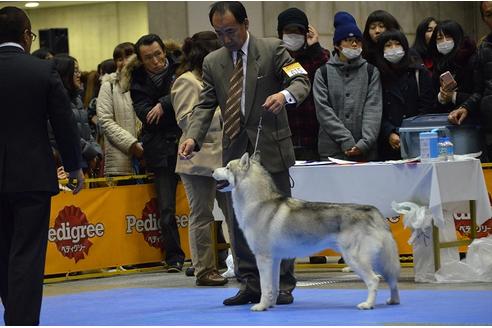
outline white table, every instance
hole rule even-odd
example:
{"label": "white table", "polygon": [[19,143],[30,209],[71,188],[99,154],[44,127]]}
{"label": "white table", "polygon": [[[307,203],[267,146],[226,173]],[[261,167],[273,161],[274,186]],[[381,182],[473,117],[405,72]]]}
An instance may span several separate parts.
{"label": "white table", "polygon": [[[465,201],[469,200],[472,217],[480,225],[492,217],[492,213],[480,163],[476,158],[462,161],[444,162],[396,164],[376,163],[337,165],[325,165],[295,166],[290,169],[290,173],[294,181],[292,192],[293,197],[310,201],[318,201],[366,204],[376,206],[386,218],[399,215],[391,208],[391,201],[402,202],[408,201],[429,207],[434,217],[434,224],[442,228],[444,224],[443,204],[450,202]],[[456,246],[455,242],[448,245],[440,245],[437,239],[437,248]],[[435,254],[436,266],[439,267],[439,255]]]}

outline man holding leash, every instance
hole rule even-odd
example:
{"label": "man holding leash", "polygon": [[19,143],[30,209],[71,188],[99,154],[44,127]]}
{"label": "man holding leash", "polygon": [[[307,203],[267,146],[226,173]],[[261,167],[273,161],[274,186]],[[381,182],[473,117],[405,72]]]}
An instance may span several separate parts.
{"label": "man holding leash", "polygon": [[[239,158],[246,152],[253,153],[260,121],[262,127],[258,142],[262,165],[270,172],[279,191],[287,196],[291,195],[289,176],[289,167],[295,163],[295,159],[285,104],[300,105],[309,93],[310,84],[306,71],[294,61],[279,39],[254,38],[248,31],[249,23],[245,8],[240,2],[232,1],[215,2],[211,7],[209,18],[211,23],[224,46],[208,55],[203,62],[203,75],[204,87],[198,104],[194,109],[186,138],[180,146],[178,151],[181,158],[191,158],[193,151],[198,151],[208,130],[217,104],[221,108],[224,125],[223,148],[223,163]],[[223,305],[239,305],[259,302],[261,293],[258,269],[254,255],[249,248],[235,217],[231,217],[228,221],[232,250],[235,256],[236,276],[241,280],[241,288],[235,296],[225,299]],[[297,283],[294,274],[294,259],[282,261],[280,273],[280,293],[277,299],[277,304],[289,304],[293,302],[292,291]],[[227,202],[233,214],[231,195],[227,193]]]}

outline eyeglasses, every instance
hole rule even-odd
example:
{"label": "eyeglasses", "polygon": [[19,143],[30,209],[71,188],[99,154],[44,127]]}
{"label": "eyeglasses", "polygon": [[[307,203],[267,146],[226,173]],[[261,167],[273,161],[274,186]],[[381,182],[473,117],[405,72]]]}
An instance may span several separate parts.
{"label": "eyeglasses", "polygon": [[26,31],[29,35],[32,41],[35,41],[37,37],[37,35],[31,31],[30,30],[26,30]]}

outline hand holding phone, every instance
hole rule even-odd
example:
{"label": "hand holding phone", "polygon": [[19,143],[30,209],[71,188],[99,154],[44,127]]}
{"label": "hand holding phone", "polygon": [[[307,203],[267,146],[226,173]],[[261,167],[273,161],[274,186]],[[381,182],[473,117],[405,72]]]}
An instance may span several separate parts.
{"label": "hand holding phone", "polygon": [[452,75],[449,71],[447,71],[440,75],[440,83],[442,88],[446,91],[452,91],[457,87],[457,83],[454,79]]}

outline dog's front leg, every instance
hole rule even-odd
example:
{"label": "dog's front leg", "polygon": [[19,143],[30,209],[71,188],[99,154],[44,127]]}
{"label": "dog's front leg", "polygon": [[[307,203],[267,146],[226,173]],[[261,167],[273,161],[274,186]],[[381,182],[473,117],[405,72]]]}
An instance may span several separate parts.
{"label": "dog's front leg", "polygon": [[254,305],[251,308],[252,311],[263,311],[275,305],[278,292],[278,285],[275,289],[273,286],[275,279],[273,279],[273,273],[279,271],[273,269],[274,260],[271,257],[262,255],[256,255],[256,260],[259,272],[260,277],[261,295],[260,303]]}

